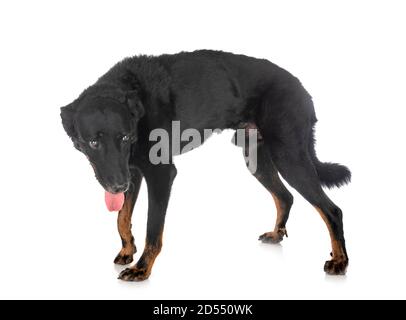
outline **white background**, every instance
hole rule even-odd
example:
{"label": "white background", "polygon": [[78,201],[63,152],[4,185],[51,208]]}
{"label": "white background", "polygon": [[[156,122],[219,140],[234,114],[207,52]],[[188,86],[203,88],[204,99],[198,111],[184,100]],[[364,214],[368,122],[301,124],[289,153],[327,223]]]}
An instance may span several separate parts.
{"label": "white background", "polygon": [[[0,298],[118,298],[140,299],[153,298],[257,298],[261,299],[298,298],[405,298],[406,272],[404,185],[405,176],[405,49],[406,11],[402,1],[206,1],[3,1],[0,6],[0,113],[1,164],[0,169]],[[319,122],[317,126],[317,149],[320,160],[340,162],[349,166],[353,173],[353,183],[347,187],[327,192],[343,210],[350,266],[346,277],[329,277],[321,270],[330,250],[327,230],[316,211],[294,191],[295,201],[288,224],[289,238],[275,246],[258,243],[257,236],[273,228],[275,209],[271,196],[246,170],[240,150],[230,143],[232,131],[215,136],[199,149],[176,159],[178,171],[168,211],[163,251],[157,260],[150,279],[142,283],[125,283],[116,279],[121,267],[115,267],[112,262],[121,246],[115,223],[116,216],[105,209],[102,190],[84,156],[74,150],[61,125],[58,108],[69,103],[121,58],[139,53],[160,54],[201,48],[219,49],[270,59],[300,78],[313,97]],[[146,189],[144,184],[135,210],[133,222],[139,258],[145,237]]]}

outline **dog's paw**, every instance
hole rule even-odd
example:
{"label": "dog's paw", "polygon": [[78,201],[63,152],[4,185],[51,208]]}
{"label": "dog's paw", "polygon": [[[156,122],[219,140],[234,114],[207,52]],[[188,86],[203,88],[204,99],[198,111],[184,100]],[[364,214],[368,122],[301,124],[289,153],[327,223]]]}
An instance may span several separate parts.
{"label": "dog's paw", "polygon": [[132,247],[123,247],[119,253],[114,260],[114,263],[120,265],[126,265],[131,263],[132,261],[133,263],[133,257],[134,255],[137,251],[135,246],[130,246]]}
{"label": "dog's paw", "polygon": [[143,281],[149,278],[150,274],[146,269],[140,269],[136,267],[131,267],[133,268],[128,268],[122,271],[119,276],[118,279],[125,281]]}
{"label": "dog's paw", "polygon": [[345,275],[348,264],[348,260],[346,259],[331,259],[333,260],[326,261],[324,266],[324,270],[327,274],[332,275]]}
{"label": "dog's paw", "polygon": [[267,232],[259,237],[259,241],[261,241],[264,243],[269,243],[276,244],[282,241],[284,237],[275,232]]}
{"label": "dog's paw", "polygon": [[123,254],[120,252],[116,257],[114,260],[114,263],[120,265],[127,265],[133,262],[133,255],[131,254],[132,255],[127,254]]}
{"label": "dog's paw", "polygon": [[274,231],[265,233],[259,237],[259,241],[261,241],[264,243],[270,243],[275,244],[280,243],[283,239],[284,235],[288,236],[287,235],[286,229],[281,229],[276,232]]}

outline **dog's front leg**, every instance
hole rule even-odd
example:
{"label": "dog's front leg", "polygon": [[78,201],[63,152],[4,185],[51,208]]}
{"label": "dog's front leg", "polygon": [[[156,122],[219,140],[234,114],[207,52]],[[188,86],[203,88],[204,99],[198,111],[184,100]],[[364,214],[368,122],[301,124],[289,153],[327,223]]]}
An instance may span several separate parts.
{"label": "dog's front leg", "polygon": [[147,184],[148,192],[148,215],[147,232],[145,248],[141,257],[134,267],[128,268],[121,272],[119,279],[126,281],[141,281],[147,279],[150,275],[155,260],[161,250],[162,244],[162,237],[164,226],[166,211],[173,181],[176,175],[176,167],[172,164],[167,164],[153,165],[149,163],[143,165],[141,168]]}
{"label": "dog's front leg", "polygon": [[130,187],[125,194],[125,201],[123,207],[120,211],[118,215],[118,219],[117,223],[118,229],[122,242],[122,249],[116,257],[114,261],[115,264],[123,265],[130,264],[133,260],[133,255],[137,252],[136,247],[134,242],[134,238],[131,231],[132,224],[131,223],[131,219],[135,203],[136,203],[141,184],[143,178],[141,172],[136,168],[131,171],[131,182]]}

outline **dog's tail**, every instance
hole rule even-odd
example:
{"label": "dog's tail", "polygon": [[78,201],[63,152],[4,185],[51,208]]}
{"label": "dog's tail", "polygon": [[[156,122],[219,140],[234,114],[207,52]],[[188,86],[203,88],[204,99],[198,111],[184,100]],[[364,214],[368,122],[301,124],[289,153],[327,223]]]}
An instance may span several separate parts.
{"label": "dog's tail", "polygon": [[312,160],[316,168],[321,184],[329,188],[336,187],[340,187],[347,184],[351,181],[351,173],[349,169],[345,166],[340,164],[327,162],[323,162],[319,161],[316,155],[315,146],[314,129],[313,127],[311,134],[311,140],[309,143],[309,152]]}

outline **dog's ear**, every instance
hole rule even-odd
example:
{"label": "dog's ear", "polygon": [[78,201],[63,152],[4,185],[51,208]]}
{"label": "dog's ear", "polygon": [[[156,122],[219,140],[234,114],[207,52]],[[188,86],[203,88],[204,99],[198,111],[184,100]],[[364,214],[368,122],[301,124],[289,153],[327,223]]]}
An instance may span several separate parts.
{"label": "dog's ear", "polygon": [[139,120],[140,119],[144,116],[145,112],[145,110],[141,100],[139,97],[138,92],[134,90],[127,93],[126,98],[127,96],[127,103],[131,112],[135,119],[135,120]]}
{"label": "dog's ear", "polygon": [[77,138],[77,133],[74,124],[74,117],[76,110],[74,103],[72,103],[68,105],[60,108],[61,112],[60,114],[62,119],[62,123],[65,130],[69,137],[73,138]]}

